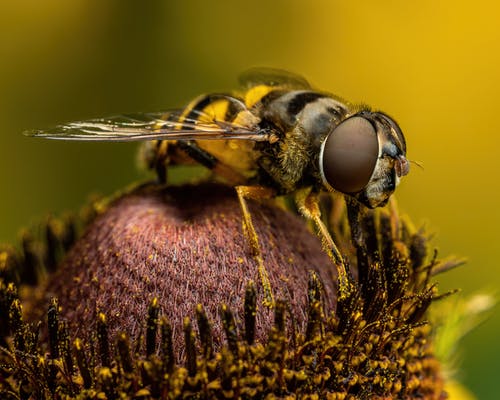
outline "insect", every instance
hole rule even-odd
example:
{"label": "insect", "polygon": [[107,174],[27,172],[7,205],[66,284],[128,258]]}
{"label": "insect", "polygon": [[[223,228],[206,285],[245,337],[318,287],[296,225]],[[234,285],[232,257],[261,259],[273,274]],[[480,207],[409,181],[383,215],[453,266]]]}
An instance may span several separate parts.
{"label": "insect", "polygon": [[346,268],[342,257],[321,218],[318,197],[321,191],[338,191],[355,200],[358,204],[371,208],[385,205],[402,177],[409,172],[405,138],[397,123],[385,113],[371,110],[368,106],[351,104],[334,95],[313,89],[305,79],[297,75],[274,69],[253,69],[241,76],[241,93],[231,94],[219,93],[203,95],[195,99],[183,109],[163,112],[119,116],[65,124],[48,129],[28,132],[30,136],[67,140],[102,141],[143,141],[142,152],[149,168],[156,170],[159,180],[167,181],[167,165],[198,163],[206,167],[235,187],[243,214],[243,225],[259,270],[267,298],[272,299],[257,237],[246,202],[247,198],[261,199],[290,194],[294,197],[298,210],[315,224],[326,251],[336,266],[339,280],[339,297],[349,289]]}

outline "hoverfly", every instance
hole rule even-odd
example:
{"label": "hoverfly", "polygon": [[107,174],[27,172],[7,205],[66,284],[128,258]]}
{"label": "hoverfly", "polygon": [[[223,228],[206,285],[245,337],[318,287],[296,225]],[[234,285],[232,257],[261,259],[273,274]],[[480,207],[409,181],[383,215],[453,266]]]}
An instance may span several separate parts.
{"label": "hoverfly", "polygon": [[28,135],[53,139],[95,141],[144,141],[142,152],[149,168],[156,170],[159,180],[165,182],[167,165],[198,163],[210,169],[228,183],[235,186],[243,214],[243,226],[250,243],[268,299],[272,299],[257,237],[245,199],[250,198],[260,199],[289,194],[293,195],[299,211],[315,224],[326,251],[337,267],[340,297],[349,287],[346,270],[343,260],[328,230],[321,219],[318,194],[322,191],[338,191],[370,209],[385,205],[402,177],[409,172],[405,139],[397,123],[385,113],[374,111],[364,105],[353,105],[334,95],[314,90],[303,77],[272,69],[256,69],[243,74],[240,80],[243,90],[236,94],[215,93],[201,96],[195,99],[183,109],[163,112],[120,116],[70,123],[45,130],[31,131]]}

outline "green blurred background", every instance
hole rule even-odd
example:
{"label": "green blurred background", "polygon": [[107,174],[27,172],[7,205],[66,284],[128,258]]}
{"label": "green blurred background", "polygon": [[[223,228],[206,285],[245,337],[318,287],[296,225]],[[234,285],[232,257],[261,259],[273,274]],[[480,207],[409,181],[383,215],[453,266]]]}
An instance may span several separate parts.
{"label": "green blurred background", "polygon": [[[48,213],[78,208],[92,192],[108,194],[143,176],[134,164],[135,144],[99,144],[54,142],[25,138],[20,134],[24,129],[49,126],[62,122],[126,112],[147,111],[178,107],[201,92],[232,89],[240,71],[252,66],[271,66],[303,73],[316,87],[334,92],[353,101],[366,102],[395,116],[406,134],[410,158],[423,164],[424,169],[414,168],[398,190],[399,207],[410,215],[417,224],[426,224],[434,234],[441,255],[456,254],[469,257],[466,267],[439,277],[442,290],[459,287],[467,294],[481,289],[497,290],[500,276],[499,188],[500,104],[500,50],[499,5],[493,1],[460,2],[423,0],[419,2],[375,1],[211,1],[170,1],[26,0],[0,4],[0,241],[14,241],[20,228]],[[482,399],[497,399],[500,319],[498,311],[489,321],[467,337],[463,345],[461,380]]]}

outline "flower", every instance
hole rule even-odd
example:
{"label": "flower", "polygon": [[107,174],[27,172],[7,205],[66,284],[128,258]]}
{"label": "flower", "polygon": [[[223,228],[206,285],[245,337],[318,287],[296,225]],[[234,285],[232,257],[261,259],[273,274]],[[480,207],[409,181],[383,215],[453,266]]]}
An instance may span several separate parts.
{"label": "flower", "polygon": [[325,220],[350,267],[351,292],[338,299],[336,270],[322,250],[321,244],[297,215],[273,204],[249,203],[276,302],[272,308],[264,306],[259,275],[241,228],[241,213],[233,190],[218,183],[169,187],[145,185],[115,198],[87,224],[83,235],[76,235],[75,220],[68,218],[61,220],[50,219],[44,225],[44,239],[40,241],[25,233],[20,251],[6,245],[0,253],[0,301],[1,351],[0,393],[11,398],[179,398],[192,396],[198,398],[299,398],[364,399],[416,398],[445,399],[444,376],[434,349],[434,335],[438,323],[428,321],[430,305],[451,293],[439,294],[432,275],[456,266],[460,260],[440,260],[430,249],[425,231],[414,229],[408,220],[399,216],[394,203],[387,209],[366,212],[358,225],[364,242],[353,245],[344,200],[326,196],[322,203]]}

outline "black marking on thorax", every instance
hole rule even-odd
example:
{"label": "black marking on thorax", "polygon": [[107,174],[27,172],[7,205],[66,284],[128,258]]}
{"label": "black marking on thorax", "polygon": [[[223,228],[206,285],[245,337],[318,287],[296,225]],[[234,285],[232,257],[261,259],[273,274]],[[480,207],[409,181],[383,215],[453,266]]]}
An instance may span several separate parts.
{"label": "black marking on thorax", "polygon": [[322,94],[317,92],[299,92],[291,99],[289,101],[287,108],[287,113],[291,116],[295,116],[301,112],[306,106],[308,104],[326,96]]}
{"label": "black marking on thorax", "polygon": [[292,129],[296,124],[298,115],[302,112],[307,105],[312,103],[325,96],[324,94],[312,91],[276,89],[263,96],[260,102],[256,104],[257,112],[261,118],[276,126],[281,134],[284,134]]}
{"label": "black marking on thorax", "polygon": [[255,103],[254,107],[265,108],[288,92],[288,91],[281,89],[276,89],[269,92],[265,95],[256,103]]}

